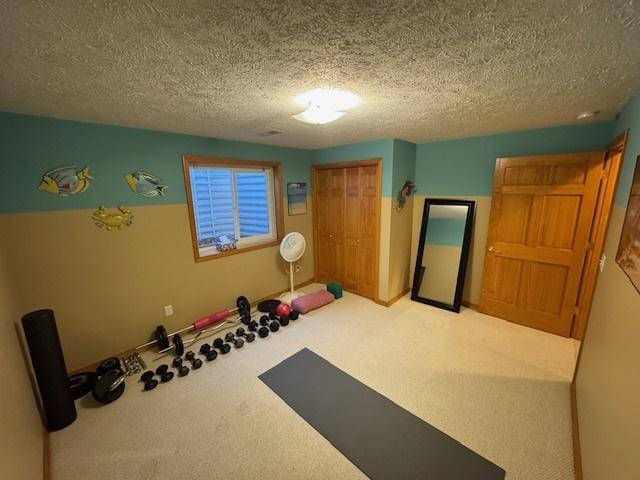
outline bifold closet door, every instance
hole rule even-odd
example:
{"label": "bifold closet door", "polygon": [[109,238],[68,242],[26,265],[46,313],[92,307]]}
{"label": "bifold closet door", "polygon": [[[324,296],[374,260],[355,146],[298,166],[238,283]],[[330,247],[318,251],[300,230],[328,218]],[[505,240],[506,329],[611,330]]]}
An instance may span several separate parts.
{"label": "bifold closet door", "polygon": [[316,191],[317,265],[318,281],[323,282],[336,281],[342,283],[346,290],[372,299],[376,299],[377,273],[378,264],[377,251],[379,220],[379,187],[380,179],[377,165],[317,169],[316,174]]}

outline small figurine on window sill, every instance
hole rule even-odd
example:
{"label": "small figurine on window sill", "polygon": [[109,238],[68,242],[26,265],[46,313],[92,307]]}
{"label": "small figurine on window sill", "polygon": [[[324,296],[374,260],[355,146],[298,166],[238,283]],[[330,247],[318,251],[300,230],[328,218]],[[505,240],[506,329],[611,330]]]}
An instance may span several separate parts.
{"label": "small figurine on window sill", "polygon": [[223,252],[231,250],[236,249],[237,245],[237,242],[234,236],[230,235],[222,235],[214,237],[214,242],[217,252]]}
{"label": "small figurine on window sill", "polygon": [[398,193],[396,201],[396,211],[400,212],[403,208],[406,202],[406,199],[413,194],[416,190],[416,188],[412,181],[407,180],[402,188]]}

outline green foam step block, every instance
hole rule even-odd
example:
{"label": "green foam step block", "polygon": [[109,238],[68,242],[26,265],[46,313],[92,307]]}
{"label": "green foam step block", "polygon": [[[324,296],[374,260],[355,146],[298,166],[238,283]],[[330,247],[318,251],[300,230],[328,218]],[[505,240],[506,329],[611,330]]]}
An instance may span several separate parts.
{"label": "green foam step block", "polygon": [[328,291],[334,295],[335,299],[340,299],[343,295],[343,289],[342,285],[336,282],[331,282],[326,285],[327,292]]}

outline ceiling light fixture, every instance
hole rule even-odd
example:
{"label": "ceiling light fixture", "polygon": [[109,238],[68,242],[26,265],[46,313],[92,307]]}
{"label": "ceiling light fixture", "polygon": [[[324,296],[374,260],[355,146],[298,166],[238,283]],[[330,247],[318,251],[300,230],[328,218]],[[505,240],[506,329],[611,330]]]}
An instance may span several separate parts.
{"label": "ceiling light fixture", "polygon": [[595,117],[598,113],[597,111],[584,111],[586,112],[582,112],[577,115],[577,120],[583,120]]}
{"label": "ceiling light fixture", "polygon": [[359,97],[350,92],[334,89],[316,89],[297,95],[295,98],[296,104],[307,108],[302,112],[293,116],[296,120],[312,124],[325,124],[336,120],[343,116],[347,110],[354,107],[360,103]]}

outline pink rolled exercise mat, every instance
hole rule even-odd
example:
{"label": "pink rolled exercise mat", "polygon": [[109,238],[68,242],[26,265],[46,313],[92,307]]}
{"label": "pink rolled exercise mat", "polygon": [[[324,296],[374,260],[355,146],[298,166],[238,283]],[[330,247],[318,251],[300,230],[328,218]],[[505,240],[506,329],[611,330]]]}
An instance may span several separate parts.
{"label": "pink rolled exercise mat", "polygon": [[325,290],[319,290],[317,291],[303,296],[293,300],[291,305],[292,309],[296,310],[303,314],[305,314],[315,309],[319,308],[332,302],[335,300],[334,296],[329,292]]}

